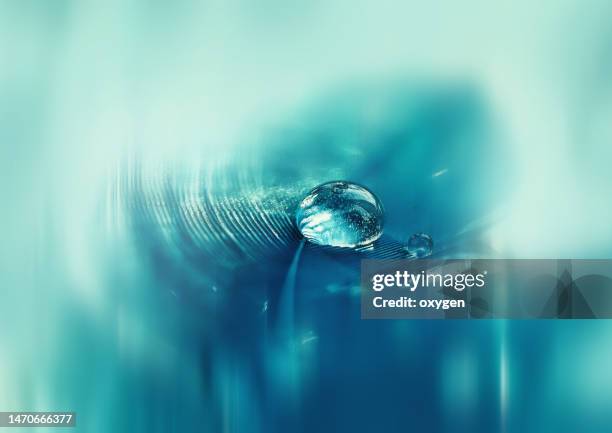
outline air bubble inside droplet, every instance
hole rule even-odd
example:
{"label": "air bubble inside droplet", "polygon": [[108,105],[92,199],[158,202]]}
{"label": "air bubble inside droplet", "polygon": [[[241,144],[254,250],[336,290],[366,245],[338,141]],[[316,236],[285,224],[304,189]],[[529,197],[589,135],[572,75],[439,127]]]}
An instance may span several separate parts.
{"label": "air bubble inside droplet", "polygon": [[406,250],[413,256],[420,258],[426,257],[432,254],[433,250],[433,242],[432,238],[428,234],[422,233],[416,233],[410,237],[406,246]]}
{"label": "air bubble inside droplet", "polygon": [[370,244],[381,236],[383,224],[383,210],[380,202],[373,193],[364,187],[356,184],[344,181],[335,181],[322,184],[311,190],[298,207],[296,214],[296,223],[299,230],[306,239],[316,244],[329,246],[353,248]]}

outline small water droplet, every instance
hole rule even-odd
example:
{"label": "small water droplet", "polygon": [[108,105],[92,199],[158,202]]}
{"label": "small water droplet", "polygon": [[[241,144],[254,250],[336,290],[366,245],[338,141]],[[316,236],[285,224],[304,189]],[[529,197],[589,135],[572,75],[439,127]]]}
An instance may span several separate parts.
{"label": "small water droplet", "polygon": [[431,255],[433,250],[433,241],[431,237],[427,234],[423,233],[417,233],[412,235],[409,239],[407,244],[406,249],[410,254],[418,258],[422,258]]}
{"label": "small water droplet", "polygon": [[383,210],[380,202],[373,193],[364,187],[353,183],[342,181],[334,181],[322,184],[310,191],[300,204],[296,213],[296,223],[299,230],[306,239],[316,244],[338,247],[346,247],[351,248],[370,244],[380,237],[382,233],[383,217]]}

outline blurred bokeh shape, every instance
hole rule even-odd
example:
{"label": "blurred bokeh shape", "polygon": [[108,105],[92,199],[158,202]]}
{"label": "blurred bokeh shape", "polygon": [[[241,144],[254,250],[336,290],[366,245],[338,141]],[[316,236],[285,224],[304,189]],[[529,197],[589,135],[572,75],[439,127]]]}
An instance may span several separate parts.
{"label": "blurred bokeh shape", "polygon": [[[247,421],[254,431],[273,424],[273,431],[291,431],[300,414],[334,407],[346,427],[372,421],[366,414],[354,414],[351,408],[362,403],[354,390],[373,386],[363,374],[373,361],[363,357],[364,348],[374,346],[382,362],[395,369],[407,348],[397,349],[398,334],[383,331],[384,324],[368,324],[358,318],[360,260],[365,257],[400,258],[408,254],[404,247],[412,233],[428,233],[436,243],[433,257],[465,257],[488,254],[490,248],[481,236],[511,179],[511,170],[492,107],[471,83],[399,80],[356,84],[331,89],[305,106],[283,114],[264,130],[254,131],[252,140],[239,143],[220,159],[204,151],[199,160],[150,162],[146,153],[135,156],[123,170],[120,185],[131,237],[142,260],[141,274],[149,273],[156,284],[148,288],[156,298],[166,293],[180,313],[181,329],[187,329],[202,367],[201,375],[205,397],[220,404],[211,408],[211,425],[221,425],[225,398],[247,409],[236,423],[247,423],[246,413],[262,418]],[[385,212],[384,235],[371,246],[352,250],[322,247],[302,241],[294,224],[296,206],[313,187],[338,178],[367,186],[381,199]],[[393,403],[405,397],[406,375],[397,384],[391,377],[378,384],[385,390],[371,408],[386,414]],[[306,430],[315,431],[322,429],[318,417],[307,422]],[[332,382],[345,401],[336,402],[328,390]]]}

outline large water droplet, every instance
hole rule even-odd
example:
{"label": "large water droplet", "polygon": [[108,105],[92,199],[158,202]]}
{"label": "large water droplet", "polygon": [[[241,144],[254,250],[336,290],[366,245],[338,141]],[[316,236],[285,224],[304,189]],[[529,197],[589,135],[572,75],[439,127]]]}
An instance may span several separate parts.
{"label": "large water droplet", "polygon": [[342,181],[335,181],[322,184],[310,191],[300,204],[296,213],[296,223],[299,230],[306,239],[316,244],[329,246],[353,248],[370,244],[381,236],[383,223],[383,210],[379,200],[365,187],[353,183]]}
{"label": "large water droplet", "polygon": [[426,257],[432,254],[433,248],[433,241],[431,237],[427,234],[423,233],[417,233],[412,235],[409,239],[407,244],[406,249],[410,254],[416,257],[421,258]]}

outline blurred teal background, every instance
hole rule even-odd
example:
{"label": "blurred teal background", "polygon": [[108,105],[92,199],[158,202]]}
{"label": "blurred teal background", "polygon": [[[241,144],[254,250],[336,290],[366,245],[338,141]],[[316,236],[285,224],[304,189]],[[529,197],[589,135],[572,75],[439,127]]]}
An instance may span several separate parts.
{"label": "blurred teal background", "polygon": [[612,6],[606,1],[483,2],[261,2],[121,1],[93,2],[0,0],[0,163],[2,203],[0,221],[0,410],[77,411],[78,432],[299,432],[303,431],[602,432],[611,425],[612,377],[609,366],[612,325],[607,321],[360,321],[357,286],[360,256],[300,246],[292,220],[294,206],[307,190],[326,180],[345,178],[367,185],[381,198],[386,210],[385,244],[372,254],[391,254],[416,231],[431,233],[438,257],[612,258],[612,85]]}

